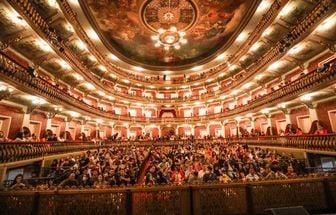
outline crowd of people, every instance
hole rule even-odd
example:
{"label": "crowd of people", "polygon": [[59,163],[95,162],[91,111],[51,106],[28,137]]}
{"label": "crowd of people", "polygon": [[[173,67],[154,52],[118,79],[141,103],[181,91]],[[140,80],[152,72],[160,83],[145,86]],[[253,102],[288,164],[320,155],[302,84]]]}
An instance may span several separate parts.
{"label": "crowd of people", "polygon": [[142,165],[149,152],[147,147],[111,147],[103,150],[89,151],[79,156],[71,156],[59,159],[60,160],[55,159],[48,168],[47,167],[41,175],[50,180],[42,180],[41,183],[36,183],[33,177],[32,180],[23,180],[23,175],[21,174],[17,175],[9,187],[13,189],[17,188],[32,187],[48,187],[52,186],[59,187],[89,187],[102,188],[114,186],[126,186],[135,184]]}
{"label": "crowd of people", "polygon": [[169,184],[202,183],[205,182],[219,182],[228,183],[232,181],[255,181],[269,179],[284,179],[298,177],[296,176],[307,174],[304,162],[294,158],[292,154],[279,153],[271,150],[258,148],[249,148],[245,145],[233,144],[210,144],[205,144],[178,146],[173,147],[169,146],[158,147],[152,150],[152,155],[149,167],[145,176],[144,185]]}

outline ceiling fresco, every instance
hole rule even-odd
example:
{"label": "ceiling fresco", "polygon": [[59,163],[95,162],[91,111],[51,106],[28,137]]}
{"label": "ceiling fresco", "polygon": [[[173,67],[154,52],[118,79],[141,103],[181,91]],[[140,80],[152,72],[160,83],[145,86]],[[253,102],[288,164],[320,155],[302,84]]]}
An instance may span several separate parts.
{"label": "ceiling fresco", "polygon": [[[205,59],[210,58],[221,48],[225,48],[244,26],[250,15],[255,9],[259,1],[257,0],[250,1],[242,0],[125,0],[103,0],[99,1],[93,0],[87,0],[80,3],[94,28],[98,33],[105,45],[118,55],[122,59],[134,64],[140,64],[145,66],[162,67],[174,67],[190,65]],[[185,31],[185,38],[188,43],[183,45],[178,49],[173,49],[165,50],[161,47],[154,47],[155,44],[151,38],[159,28],[168,28],[173,25],[178,30]]]}

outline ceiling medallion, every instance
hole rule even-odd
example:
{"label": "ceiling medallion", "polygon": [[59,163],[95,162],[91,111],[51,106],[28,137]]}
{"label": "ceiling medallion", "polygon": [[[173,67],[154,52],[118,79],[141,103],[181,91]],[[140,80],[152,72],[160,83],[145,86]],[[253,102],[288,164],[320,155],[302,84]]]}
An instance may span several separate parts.
{"label": "ceiling medallion", "polygon": [[180,49],[181,45],[186,44],[187,42],[186,36],[186,32],[192,28],[195,24],[198,16],[198,12],[197,8],[195,4],[192,0],[146,0],[142,6],[141,10],[141,20],[145,27],[155,34],[151,37],[154,42],[154,47],[162,47],[166,50],[170,50],[170,48]]}

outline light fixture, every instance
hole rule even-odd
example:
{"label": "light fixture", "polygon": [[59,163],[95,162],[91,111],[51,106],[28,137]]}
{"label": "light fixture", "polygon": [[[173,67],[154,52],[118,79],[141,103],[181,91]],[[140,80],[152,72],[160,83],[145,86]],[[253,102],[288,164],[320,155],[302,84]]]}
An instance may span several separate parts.
{"label": "light fixture", "polygon": [[167,51],[173,49],[177,50],[181,48],[185,44],[189,41],[185,38],[187,31],[191,29],[196,23],[198,16],[198,10],[196,5],[194,1],[186,0],[182,0],[176,1],[168,0],[164,1],[158,0],[145,0],[140,9],[141,13],[141,21],[144,26],[149,30],[153,32],[151,38],[154,42],[154,46],[158,48],[160,47]]}
{"label": "light fixture", "polygon": [[174,26],[173,26],[168,29],[165,29],[161,28],[158,30],[158,34],[152,36],[151,39],[155,42],[154,45],[156,47],[162,47],[167,51],[173,48],[177,50],[181,48],[181,45],[187,44],[187,39],[183,37],[187,34],[185,32],[177,31],[176,27]]}

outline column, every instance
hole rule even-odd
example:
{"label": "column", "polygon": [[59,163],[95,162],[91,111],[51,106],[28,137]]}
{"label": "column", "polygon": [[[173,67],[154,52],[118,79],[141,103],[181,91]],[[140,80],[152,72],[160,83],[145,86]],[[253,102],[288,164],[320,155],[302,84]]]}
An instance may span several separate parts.
{"label": "column", "polygon": [[289,112],[288,112],[284,114],[286,115],[285,116],[286,124],[291,124],[291,120]]}
{"label": "column", "polygon": [[130,126],[127,126],[127,132],[126,137],[129,138],[130,136]]}
{"label": "column", "polygon": [[96,123],[96,133],[95,131],[96,135],[96,139],[98,139],[99,135],[99,123]]}
{"label": "column", "polygon": [[51,129],[51,123],[52,119],[51,118],[47,118],[46,127],[46,129]]}
{"label": "column", "polygon": [[29,127],[30,121],[30,114],[24,113],[23,116],[23,120],[22,127]]}
{"label": "column", "polygon": [[206,127],[207,135],[210,135],[210,124],[206,124]]}
{"label": "column", "polygon": [[225,131],[225,127],[224,123],[221,123],[222,135],[225,139],[226,136]]}
{"label": "column", "polygon": [[251,128],[255,130],[255,122],[254,119],[255,121],[254,117],[249,117],[250,123]]}
{"label": "column", "polygon": [[65,122],[65,128],[64,135],[64,139],[67,140],[67,131],[69,131],[69,129],[70,121],[71,121],[68,117]]}
{"label": "column", "polygon": [[269,114],[266,115],[267,119],[267,123],[270,128],[270,135],[273,135],[273,132],[271,120],[271,115]]}
{"label": "column", "polygon": [[193,125],[191,125],[191,133],[195,138],[195,126]]}
{"label": "column", "polygon": [[158,126],[158,134],[160,138],[161,136],[161,126]]}
{"label": "column", "polygon": [[310,108],[309,106],[308,110],[309,108],[309,113],[311,121],[312,122],[316,120],[318,120],[318,116],[317,113],[316,108],[312,107],[314,108]]}

